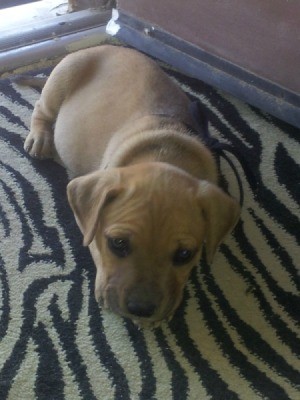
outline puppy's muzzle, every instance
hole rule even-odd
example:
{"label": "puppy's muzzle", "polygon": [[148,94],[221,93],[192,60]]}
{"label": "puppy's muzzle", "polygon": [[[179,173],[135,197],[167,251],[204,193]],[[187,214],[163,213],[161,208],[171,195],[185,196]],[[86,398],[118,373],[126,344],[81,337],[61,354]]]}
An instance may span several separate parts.
{"label": "puppy's muzzle", "polygon": [[104,304],[113,311],[129,318],[142,318],[149,319],[156,318],[161,311],[162,301],[163,297],[159,290],[152,285],[151,287],[137,283],[136,285],[124,288],[125,287],[114,285],[109,285],[106,291],[106,295],[104,297]]}
{"label": "puppy's muzzle", "polygon": [[148,287],[142,286],[138,286],[128,291],[125,301],[128,313],[134,316],[148,318],[154,315],[158,308],[161,298],[157,290]]}

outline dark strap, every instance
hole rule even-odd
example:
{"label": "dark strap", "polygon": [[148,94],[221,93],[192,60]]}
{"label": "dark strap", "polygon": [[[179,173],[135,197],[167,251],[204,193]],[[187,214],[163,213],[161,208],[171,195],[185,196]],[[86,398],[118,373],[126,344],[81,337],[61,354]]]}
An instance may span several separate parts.
{"label": "dark strap", "polygon": [[192,117],[193,121],[193,126],[188,126],[189,129],[195,134],[201,138],[204,143],[213,153],[217,158],[218,165],[220,168],[220,157],[224,158],[230,166],[233,171],[238,183],[240,194],[240,204],[242,207],[244,200],[244,194],[243,185],[239,174],[236,167],[231,159],[226,153],[231,153],[239,162],[242,167],[250,185],[253,189],[257,187],[257,183],[254,175],[247,162],[238,151],[238,150],[231,145],[221,142],[217,139],[211,136],[208,127],[208,120],[206,112],[204,108],[199,101],[192,101],[190,104],[190,113]]}

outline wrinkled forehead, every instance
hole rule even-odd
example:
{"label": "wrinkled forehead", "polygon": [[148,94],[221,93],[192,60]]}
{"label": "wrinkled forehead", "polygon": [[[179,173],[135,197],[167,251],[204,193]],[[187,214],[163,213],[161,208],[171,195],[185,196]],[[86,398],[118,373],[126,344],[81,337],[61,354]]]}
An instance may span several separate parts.
{"label": "wrinkled forehead", "polygon": [[196,194],[198,187],[198,181],[191,176],[176,168],[163,166],[162,168],[149,168],[149,170],[142,169],[140,172],[128,177],[126,182],[128,186],[129,192],[132,191],[136,197],[140,196],[147,200],[152,201],[158,197],[162,197],[167,200],[172,204],[172,200],[174,200],[174,196],[180,196],[182,200],[188,201],[188,199]]}
{"label": "wrinkled forehead", "polygon": [[181,237],[198,236],[202,233],[202,214],[196,196],[196,188],[190,183],[188,184],[175,179],[157,177],[157,179],[145,179],[127,187],[107,208],[105,215],[106,226],[109,225],[126,229],[133,229],[137,235],[148,233],[152,235],[167,236],[174,236],[174,234]]}

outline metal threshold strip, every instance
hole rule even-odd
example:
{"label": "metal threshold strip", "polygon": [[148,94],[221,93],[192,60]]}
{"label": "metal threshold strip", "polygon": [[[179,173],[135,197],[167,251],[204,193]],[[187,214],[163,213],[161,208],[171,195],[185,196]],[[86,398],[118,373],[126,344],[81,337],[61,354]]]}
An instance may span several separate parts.
{"label": "metal threshold strip", "polygon": [[50,16],[39,21],[32,21],[19,26],[13,26],[9,29],[1,30],[0,24],[0,74],[11,71],[17,68],[37,62],[43,59],[47,59],[62,56],[67,53],[81,48],[96,45],[102,42],[106,36],[105,31],[105,27],[111,16],[111,11],[103,11],[95,9],[89,9],[56,16]]}

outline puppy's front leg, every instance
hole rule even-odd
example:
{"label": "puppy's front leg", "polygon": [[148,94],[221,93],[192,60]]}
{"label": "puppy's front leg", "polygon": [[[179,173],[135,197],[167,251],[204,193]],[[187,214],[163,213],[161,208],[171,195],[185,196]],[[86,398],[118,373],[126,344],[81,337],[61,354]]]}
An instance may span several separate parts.
{"label": "puppy's front leg", "polygon": [[102,265],[102,258],[98,248],[96,244],[95,240],[90,243],[89,248],[92,257],[95,265],[96,267],[96,275],[94,293],[96,301],[101,304],[104,305],[104,297],[103,288],[105,281],[104,271]]}
{"label": "puppy's front leg", "polygon": [[95,299],[99,304],[104,305],[104,301],[103,292],[102,281],[101,270],[98,266],[97,269],[95,282],[95,286],[94,291]]}
{"label": "puppy's front leg", "polygon": [[36,102],[34,110],[32,115],[31,122],[30,132],[25,141],[24,148],[32,157],[41,159],[52,158],[53,156],[54,145],[53,128],[55,117],[51,115],[47,112],[47,109],[41,99]]}

